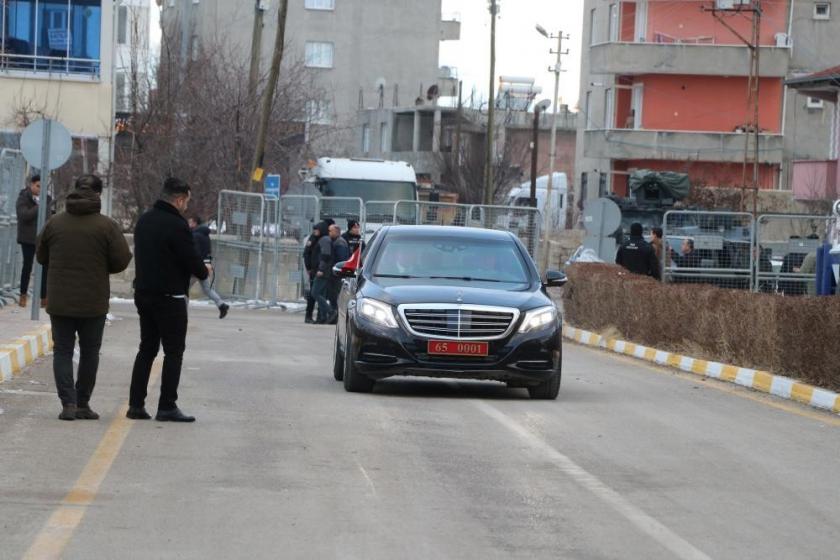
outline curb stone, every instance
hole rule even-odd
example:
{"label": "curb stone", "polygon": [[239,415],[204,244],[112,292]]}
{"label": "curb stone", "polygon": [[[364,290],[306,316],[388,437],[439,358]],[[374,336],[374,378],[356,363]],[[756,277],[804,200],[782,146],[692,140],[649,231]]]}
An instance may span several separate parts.
{"label": "curb stone", "polygon": [[23,369],[52,350],[53,346],[51,327],[43,324],[41,327],[9,342],[4,344],[0,344],[0,383],[10,380],[21,373]]}
{"label": "curb stone", "polygon": [[618,339],[604,337],[596,333],[566,325],[562,328],[564,337],[586,346],[595,347],[636,358],[662,366],[672,367],[689,373],[733,383],[759,391],[835,413],[840,415],[840,394],[797,381],[791,378],[772,374],[768,372],[703,360],[663,351]]}

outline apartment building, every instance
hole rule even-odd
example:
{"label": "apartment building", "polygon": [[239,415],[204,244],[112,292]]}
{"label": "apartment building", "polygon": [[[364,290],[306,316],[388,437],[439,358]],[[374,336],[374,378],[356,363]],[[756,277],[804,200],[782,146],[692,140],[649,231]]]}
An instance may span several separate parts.
{"label": "apartment building", "polygon": [[62,170],[72,174],[88,171],[108,172],[110,161],[113,114],[112,66],[113,62],[113,1],[106,0],[0,0],[0,130],[0,148],[18,149],[21,130],[27,122],[45,116],[58,120],[70,131],[74,141],[74,150],[70,164]]}
{"label": "apartment building", "polygon": [[[694,183],[716,186],[741,186],[746,137],[754,117],[748,99],[750,49],[743,39],[752,37],[751,12],[731,11],[752,5],[749,0],[637,0],[633,1],[585,0],[577,156],[578,186],[591,198],[608,192],[627,193],[627,173],[636,167],[689,173]],[[793,161],[829,158],[828,141],[836,124],[835,107],[788,89],[784,82],[791,77],[808,74],[835,64],[840,37],[839,13],[831,14],[831,2],[806,0],[761,0],[760,34],[759,179],[762,189],[791,189]]]}
{"label": "apartment building", "polygon": [[115,54],[115,74],[114,78],[116,113],[120,115],[131,113],[141,106],[148,96],[150,85],[150,0],[117,0],[116,5]]}
{"label": "apartment building", "polygon": [[[289,0],[286,31],[287,51],[285,57],[288,65],[299,60],[314,73],[318,87],[327,93],[323,99],[313,100],[311,111],[315,122],[334,125],[350,130],[358,129],[357,114],[359,109],[377,106],[381,97],[390,106],[410,105],[430,87],[438,83],[440,41],[460,38],[460,22],[442,19],[441,0]],[[162,21],[164,32],[182,39],[182,47],[186,53],[199,49],[224,45],[238,55],[243,67],[248,67],[255,10],[255,0],[158,0],[162,7]],[[277,2],[259,2],[265,8],[262,44],[262,69],[268,69],[276,30]]]}

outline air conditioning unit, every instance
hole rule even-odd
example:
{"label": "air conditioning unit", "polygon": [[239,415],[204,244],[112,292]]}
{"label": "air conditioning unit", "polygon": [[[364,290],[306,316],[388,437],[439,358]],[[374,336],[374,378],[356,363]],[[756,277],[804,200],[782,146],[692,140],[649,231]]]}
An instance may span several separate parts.
{"label": "air conditioning unit", "polygon": [[783,48],[787,48],[792,46],[792,41],[790,36],[786,33],[776,33],[775,35],[776,47]]}
{"label": "air conditioning unit", "polygon": [[715,8],[719,10],[730,10],[745,6],[750,6],[752,0],[715,0]]}
{"label": "air conditioning unit", "polygon": [[820,110],[824,108],[824,103],[822,99],[817,98],[808,96],[806,106],[807,109],[816,110]]}

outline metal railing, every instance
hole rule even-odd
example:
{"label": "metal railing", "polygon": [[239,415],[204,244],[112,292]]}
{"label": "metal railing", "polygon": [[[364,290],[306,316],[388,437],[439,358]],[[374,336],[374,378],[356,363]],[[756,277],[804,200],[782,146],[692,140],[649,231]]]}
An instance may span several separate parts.
{"label": "metal railing", "polygon": [[825,216],[768,214],[760,216],[756,223],[756,242],[758,258],[753,289],[760,292],[794,295],[816,294],[816,252],[827,237],[829,221]]}
{"label": "metal railing", "polygon": [[16,205],[18,194],[25,184],[26,163],[21,153],[16,150],[4,149],[0,151],[0,307],[17,298],[17,293],[20,283],[20,273],[22,266],[22,255],[17,244],[17,228]]}

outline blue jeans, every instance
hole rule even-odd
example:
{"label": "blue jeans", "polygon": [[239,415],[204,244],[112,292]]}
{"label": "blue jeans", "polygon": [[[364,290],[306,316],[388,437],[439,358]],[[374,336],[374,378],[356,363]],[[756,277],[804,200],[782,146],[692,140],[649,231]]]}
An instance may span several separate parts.
{"label": "blue jeans", "polygon": [[329,300],[329,279],[325,277],[315,277],[312,286],[312,294],[317,302],[318,306],[317,319],[318,322],[325,322],[332,313],[332,307]]}

